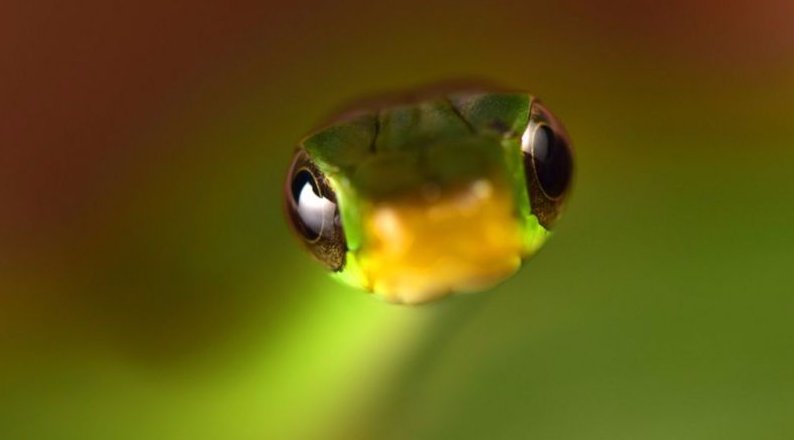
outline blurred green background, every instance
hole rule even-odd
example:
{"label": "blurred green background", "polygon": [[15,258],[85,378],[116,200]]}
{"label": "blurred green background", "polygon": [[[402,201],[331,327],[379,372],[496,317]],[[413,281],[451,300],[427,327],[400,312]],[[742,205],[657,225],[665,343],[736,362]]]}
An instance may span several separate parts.
{"label": "blurred green background", "polygon": [[[403,439],[488,438],[519,439],[781,439],[794,437],[794,42],[794,3],[786,0],[724,1],[401,2],[391,5],[374,2],[84,2],[73,4],[11,0],[0,5],[0,308],[0,439]],[[577,147],[577,186],[555,237],[517,276],[490,292],[455,297],[421,307],[392,306],[335,283],[298,248],[280,212],[282,180],[295,142],[333,109],[358,96],[453,78],[481,77],[535,93],[564,121]]]}

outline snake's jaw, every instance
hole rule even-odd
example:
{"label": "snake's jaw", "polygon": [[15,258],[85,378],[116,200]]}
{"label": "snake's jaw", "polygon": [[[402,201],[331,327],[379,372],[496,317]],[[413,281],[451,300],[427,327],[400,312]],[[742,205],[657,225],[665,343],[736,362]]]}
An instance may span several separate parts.
{"label": "snake's jaw", "polygon": [[382,201],[367,206],[364,211],[362,247],[356,256],[361,274],[369,288],[391,302],[408,303],[421,303],[453,293],[483,290],[503,280],[515,272],[520,266],[523,246],[520,221],[515,214],[514,198],[506,185],[482,178],[457,187],[443,190],[429,186],[420,197],[405,197]]}

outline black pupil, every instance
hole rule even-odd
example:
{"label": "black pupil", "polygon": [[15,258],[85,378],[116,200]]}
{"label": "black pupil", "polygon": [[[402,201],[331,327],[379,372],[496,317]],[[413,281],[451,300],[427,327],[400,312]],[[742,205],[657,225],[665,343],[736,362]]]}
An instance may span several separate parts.
{"label": "black pupil", "polygon": [[314,240],[321,236],[324,229],[330,229],[332,226],[336,208],[335,204],[321,195],[314,177],[308,170],[300,170],[293,178],[291,186],[292,197],[295,203],[295,212],[301,224],[299,228],[308,240]]}
{"label": "black pupil", "polygon": [[538,128],[534,134],[532,148],[532,156],[538,179],[544,192],[550,197],[555,198],[563,194],[567,187],[571,177],[572,169],[572,159],[570,151],[564,140],[555,134],[549,126],[543,125]]}
{"label": "black pupil", "polygon": [[309,185],[313,192],[319,197],[319,191],[316,186],[314,179],[310,172],[307,170],[300,170],[294,177],[292,183],[292,196],[297,205],[300,201],[300,197],[306,185]]}

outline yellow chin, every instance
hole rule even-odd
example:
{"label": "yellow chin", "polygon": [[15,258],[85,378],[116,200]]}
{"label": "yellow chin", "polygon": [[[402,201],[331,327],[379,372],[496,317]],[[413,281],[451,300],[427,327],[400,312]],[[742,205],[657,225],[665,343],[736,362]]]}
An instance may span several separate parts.
{"label": "yellow chin", "polygon": [[406,197],[373,204],[364,216],[364,245],[359,251],[357,257],[362,275],[371,289],[389,301],[404,303],[421,303],[453,293],[479,291],[492,286],[515,272],[521,264],[522,243],[520,228],[511,192],[486,180],[478,180],[468,185],[442,193],[429,187],[422,197]]}

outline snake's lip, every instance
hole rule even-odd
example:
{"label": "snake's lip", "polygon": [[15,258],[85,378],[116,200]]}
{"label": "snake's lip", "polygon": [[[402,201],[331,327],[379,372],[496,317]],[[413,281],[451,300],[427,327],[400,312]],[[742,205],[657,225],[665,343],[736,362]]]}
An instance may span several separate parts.
{"label": "snake's lip", "polygon": [[357,256],[369,288],[390,301],[406,303],[422,303],[453,293],[483,290],[501,281],[516,271],[520,264],[522,253],[520,227],[510,190],[487,179],[479,179],[455,188],[446,190],[429,188],[415,196],[378,202],[369,206],[364,217],[364,242]]}

